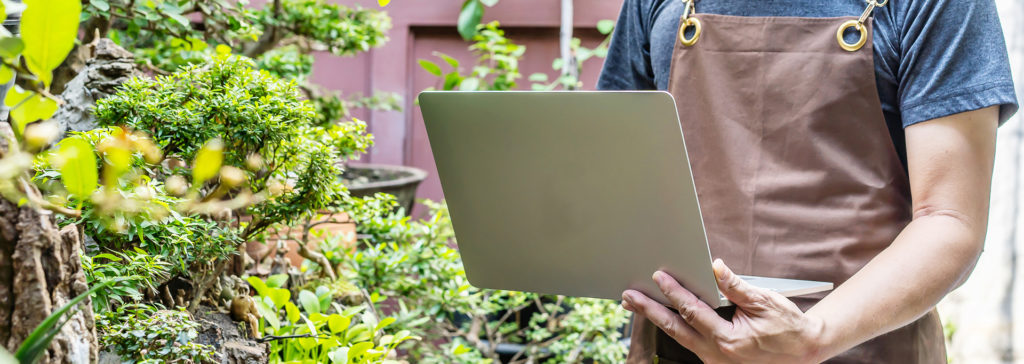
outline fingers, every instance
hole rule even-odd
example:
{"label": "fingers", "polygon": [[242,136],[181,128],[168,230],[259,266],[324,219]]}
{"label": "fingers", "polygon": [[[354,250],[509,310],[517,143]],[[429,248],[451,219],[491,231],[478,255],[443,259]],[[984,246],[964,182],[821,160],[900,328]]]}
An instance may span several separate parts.
{"label": "fingers", "polygon": [[720,330],[726,330],[730,322],[723,319],[709,306],[692,293],[681,286],[674,278],[663,272],[657,271],[653,276],[663,293],[687,324],[693,327],[698,332],[706,337],[713,337],[714,333]]}
{"label": "fingers", "polygon": [[651,322],[657,326],[664,332],[674,339],[681,345],[695,351],[702,341],[702,336],[685,322],[682,317],[661,304],[651,299],[642,293],[632,290],[628,290],[623,293],[623,306],[632,311],[647,318]]}
{"label": "fingers", "polygon": [[717,279],[717,283],[720,290],[725,297],[740,307],[749,308],[763,307],[766,303],[767,298],[765,292],[758,288],[751,285],[732,272],[721,259],[716,259],[713,263],[713,269]]}

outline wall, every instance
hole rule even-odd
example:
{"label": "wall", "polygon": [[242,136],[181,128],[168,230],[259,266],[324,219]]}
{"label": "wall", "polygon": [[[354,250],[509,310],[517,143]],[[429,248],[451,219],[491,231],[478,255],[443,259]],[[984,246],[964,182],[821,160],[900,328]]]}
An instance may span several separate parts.
{"label": "wall", "polygon": [[[364,162],[411,165],[428,171],[430,177],[421,185],[418,197],[439,200],[443,197],[419,111],[413,102],[416,94],[429,86],[437,86],[437,78],[418,67],[417,59],[425,58],[440,62],[432,53],[438,50],[454,57],[465,67],[475,63],[475,59],[466,48],[469,44],[459,37],[455,25],[462,0],[394,0],[385,9],[391,17],[394,26],[389,34],[390,40],[386,45],[356,57],[339,57],[328,54],[318,54],[312,79],[314,83],[351,95],[358,93],[369,96],[375,91],[395,92],[402,97],[404,107],[402,112],[357,110],[354,115],[368,122],[376,143]],[[552,78],[558,73],[551,69],[551,62],[558,56],[558,35],[560,5],[558,0],[501,0],[495,7],[487,9],[483,21],[500,20],[510,39],[528,47],[519,69],[523,75],[519,87],[525,89],[531,87],[525,77],[536,72],[547,72]],[[621,4],[620,0],[576,0],[575,5],[575,35],[583,40],[585,46],[592,47],[604,39],[595,29],[597,22],[603,19],[616,19]],[[582,78],[585,88],[592,90],[601,66],[601,59],[592,59],[585,63]],[[377,8],[376,0],[336,0],[341,4]]]}

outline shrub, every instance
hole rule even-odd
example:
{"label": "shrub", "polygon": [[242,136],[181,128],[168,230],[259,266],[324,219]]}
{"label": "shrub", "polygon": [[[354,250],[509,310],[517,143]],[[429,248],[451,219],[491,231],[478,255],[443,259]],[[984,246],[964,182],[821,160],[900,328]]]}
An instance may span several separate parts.
{"label": "shrub", "polygon": [[213,347],[193,342],[197,335],[198,325],[183,308],[179,310],[165,310],[146,305],[127,305],[97,317],[97,327],[102,333],[101,346],[112,350],[121,357],[124,363],[196,363],[211,364],[218,363],[217,355]]}
{"label": "shrub", "polygon": [[347,277],[355,284],[390,300],[384,301],[383,308],[399,306],[396,326],[406,328],[424,338],[409,349],[410,358],[422,363],[471,362],[470,358],[483,357],[498,361],[498,344],[509,343],[522,345],[514,357],[515,361],[561,363],[588,359],[597,362],[621,362],[625,360],[626,348],[620,342],[622,329],[629,320],[628,313],[614,301],[533,294],[533,293],[480,289],[469,285],[458,251],[453,245],[454,236],[445,206],[427,202],[432,212],[428,220],[408,223],[400,216],[390,217],[408,232],[396,234],[392,229],[377,230],[363,242],[377,242],[349,252]]}

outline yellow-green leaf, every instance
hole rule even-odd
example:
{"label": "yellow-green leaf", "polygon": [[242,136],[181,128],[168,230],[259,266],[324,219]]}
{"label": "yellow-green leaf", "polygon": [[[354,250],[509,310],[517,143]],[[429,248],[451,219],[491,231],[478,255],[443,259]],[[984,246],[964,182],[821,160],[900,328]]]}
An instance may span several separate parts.
{"label": "yellow-green leaf", "polygon": [[78,32],[81,9],[81,0],[25,0],[26,8],[22,15],[21,22],[21,37],[25,44],[24,55],[29,71],[33,72],[48,88],[52,80],[52,70],[60,65],[73,48]]}
{"label": "yellow-green leaf", "polygon": [[195,160],[193,167],[193,188],[198,188],[206,181],[216,176],[223,162],[223,143],[218,139],[213,139],[206,143],[197,154]]}
{"label": "yellow-green leaf", "polygon": [[276,307],[281,307],[290,300],[290,291],[286,289],[277,288],[271,290],[271,294],[270,297]]}
{"label": "yellow-green leaf", "polygon": [[14,75],[13,71],[9,68],[5,66],[0,66],[0,84],[6,84],[10,82]]}
{"label": "yellow-green leaf", "polygon": [[336,314],[331,314],[328,318],[328,325],[333,334],[337,334],[347,330],[352,320],[348,317],[344,317],[340,315]]}
{"label": "yellow-green leaf", "polygon": [[19,134],[23,133],[27,124],[38,120],[44,120],[49,118],[57,111],[58,105],[54,100],[44,97],[31,91],[24,90],[16,86],[10,89],[5,97],[5,105],[10,108],[10,117],[13,119],[15,128]]}
{"label": "yellow-green leaf", "polygon": [[294,304],[290,302],[286,302],[285,305],[286,312],[288,321],[293,324],[297,322],[300,318],[300,313],[298,308]]}
{"label": "yellow-green leaf", "polygon": [[81,199],[86,198],[94,192],[98,185],[98,174],[96,158],[92,146],[86,141],[80,138],[68,138],[61,141],[58,153],[60,161],[60,170],[62,182],[69,193]]}
{"label": "yellow-green leaf", "polygon": [[379,6],[384,7],[388,5],[390,1],[391,0],[378,0],[378,2]]}

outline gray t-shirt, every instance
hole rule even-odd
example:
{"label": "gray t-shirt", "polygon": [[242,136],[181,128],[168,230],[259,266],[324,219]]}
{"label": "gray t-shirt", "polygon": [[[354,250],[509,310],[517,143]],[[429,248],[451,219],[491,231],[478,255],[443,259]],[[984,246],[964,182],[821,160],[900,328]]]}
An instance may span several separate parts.
{"label": "gray t-shirt", "polygon": [[[905,146],[903,128],[915,123],[1001,104],[1000,122],[1006,121],[1018,108],[1004,39],[994,0],[891,0],[887,5],[874,11],[874,45],[875,75],[884,115],[897,150],[905,162]],[[667,89],[671,59],[683,6],[682,0],[625,0],[617,24],[597,87],[603,90]],[[741,16],[835,17],[860,15],[867,5],[863,0],[699,0],[695,12]]]}

